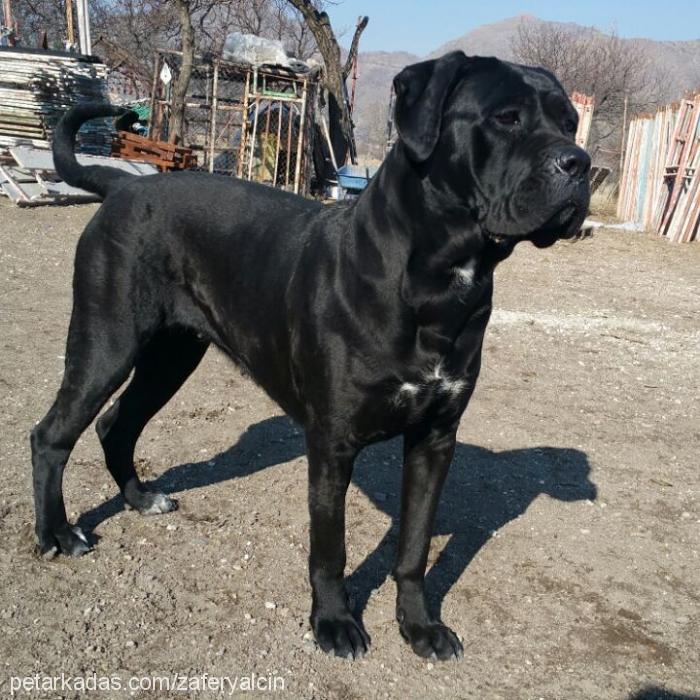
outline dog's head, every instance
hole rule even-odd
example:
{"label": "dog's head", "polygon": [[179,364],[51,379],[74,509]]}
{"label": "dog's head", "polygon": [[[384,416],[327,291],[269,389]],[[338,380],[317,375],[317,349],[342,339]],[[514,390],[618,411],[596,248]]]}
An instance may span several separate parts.
{"label": "dog's head", "polygon": [[579,118],[566,93],[553,75],[545,70],[508,63],[493,58],[467,57],[463,52],[452,52],[438,59],[407,66],[394,80],[396,95],[395,121],[404,152],[409,160],[441,195],[441,202],[469,211],[486,235],[496,239],[530,240],[541,248],[577,234],[588,210],[590,157],[573,142]]}

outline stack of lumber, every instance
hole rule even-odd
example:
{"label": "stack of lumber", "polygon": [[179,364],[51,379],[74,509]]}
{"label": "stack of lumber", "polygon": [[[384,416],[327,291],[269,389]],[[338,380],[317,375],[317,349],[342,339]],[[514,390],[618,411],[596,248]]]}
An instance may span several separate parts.
{"label": "stack of lumber", "polygon": [[[78,103],[89,101],[106,102],[106,66],[92,57],[75,55],[63,52],[45,51],[5,47],[0,49],[0,147],[26,142],[39,146],[45,145],[52,140],[53,131],[58,121],[68,108]],[[80,130],[79,139],[81,150],[93,153],[108,154],[110,138],[110,126],[105,120],[96,120],[88,123]]]}
{"label": "stack of lumber", "polygon": [[700,215],[700,93],[688,96],[679,102],[663,107],[653,114],[642,114],[630,121],[623,168],[621,175],[617,213],[619,218],[639,224],[645,228],[652,229],[673,242],[688,242],[699,238]]}
{"label": "stack of lumber", "polygon": [[162,141],[152,140],[127,131],[118,131],[112,142],[112,156],[132,160],[136,160],[151,163],[164,172],[174,170],[188,169],[197,166],[197,159],[192,153],[192,149]]}
{"label": "stack of lumber", "polygon": [[[100,200],[95,194],[70,186],[59,179],[55,171],[52,152],[48,149],[29,146],[10,147],[5,155],[0,156],[0,193],[4,194],[19,206],[34,206],[48,204],[62,204],[92,202]],[[154,165],[79,153],[76,158],[81,165],[105,165],[119,169],[134,175],[144,175],[155,174],[157,170]]]}
{"label": "stack of lumber", "polygon": [[582,148],[586,147],[588,140],[592,123],[594,110],[594,97],[576,91],[571,94],[571,100],[579,116],[579,122],[575,139],[577,145]]}

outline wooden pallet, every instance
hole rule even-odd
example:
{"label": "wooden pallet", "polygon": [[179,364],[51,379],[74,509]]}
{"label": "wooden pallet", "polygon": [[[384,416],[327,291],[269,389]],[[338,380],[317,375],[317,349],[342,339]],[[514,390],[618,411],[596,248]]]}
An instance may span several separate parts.
{"label": "wooden pallet", "polygon": [[696,106],[693,100],[683,99],[681,103],[674,129],[664,174],[665,187],[658,201],[654,216],[654,226],[662,235],[666,235],[671,225],[672,219],[682,191],[683,181],[686,175],[686,165],[693,147],[695,130],[700,103]]}
{"label": "wooden pallet", "polygon": [[127,131],[118,131],[112,142],[112,156],[130,160],[144,161],[153,164],[162,171],[180,170],[193,168],[197,166],[197,159],[191,149],[166,142],[152,140]]}

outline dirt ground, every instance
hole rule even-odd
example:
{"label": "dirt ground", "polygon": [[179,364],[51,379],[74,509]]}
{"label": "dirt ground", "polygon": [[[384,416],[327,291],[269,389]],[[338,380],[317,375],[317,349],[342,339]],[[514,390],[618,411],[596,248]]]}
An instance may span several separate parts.
{"label": "dirt ground", "polygon": [[[308,698],[642,699],[700,697],[700,473],[698,467],[700,356],[700,245],[672,246],[650,235],[602,230],[590,240],[540,251],[526,243],[498,269],[494,317],[487,336],[482,377],[460,428],[458,450],[443,497],[431,552],[429,585],[444,620],[463,636],[465,659],[444,664],[418,659],[400,637],[394,618],[394,584],[388,576],[395,548],[401,447],[395,442],[369,449],[360,459],[348,498],[348,583],[373,643],[369,656],[356,662],[326,657],[310,640],[306,484],[303,437],[270,400],[214,349],[179,394],[148,427],[139,444],[139,470],[180,501],[178,512],[147,518],[123,509],[92,429],[82,436],[65,474],[68,513],[98,540],[94,551],[81,559],[42,560],[33,553],[28,431],[49,407],[61,379],[74,246],[95,206],[20,210],[0,201],[0,387],[0,698],[10,697],[15,679],[66,676],[73,688],[19,693],[24,697],[217,697],[216,690],[195,690],[203,675],[229,677],[278,677],[275,697]],[[75,678],[140,679],[167,675],[190,691],[116,689],[82,694]]]}

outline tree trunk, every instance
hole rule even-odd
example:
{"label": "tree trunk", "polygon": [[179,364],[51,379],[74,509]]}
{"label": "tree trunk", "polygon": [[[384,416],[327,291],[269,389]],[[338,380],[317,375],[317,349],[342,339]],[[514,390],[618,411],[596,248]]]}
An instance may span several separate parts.
{"label": "tree trunk", "polygon": [[[353,126],[347,105],[346,97],[344,68],[341,64],[340,48],[326,12],[319,12],[310,0],[288,0],[302,15],[314,37],[325,64],[325,86],[328,92],[329,126],[331,141],[335,157],[338,165],[345,164],[350,145],[353,141]],[[358,39],[367,22],[363,20],[356,30],[356,37],[353,41],[356,50]]]}
{"label": "tree trunk", "polygon": [[190,0],[173,0],[178,12],[178,18],[180,26],[182,59],[181,66],[173,85],[171,96],[171,113],[169,125],[169,143],[181,143],[184,136],[184,123],[186,98],[193,69],[195,45],[194,29],[192,24]]}

